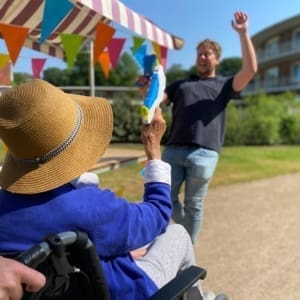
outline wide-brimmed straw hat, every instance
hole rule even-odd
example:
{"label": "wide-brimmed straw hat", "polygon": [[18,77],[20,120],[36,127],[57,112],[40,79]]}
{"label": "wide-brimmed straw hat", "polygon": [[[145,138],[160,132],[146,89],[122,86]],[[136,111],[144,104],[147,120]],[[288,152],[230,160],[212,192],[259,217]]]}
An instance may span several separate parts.
{"label": "wide-brimmed straw hat", "polygon": [[5,91],[0,98],[0,137],[8,149],[0,174],[0,186],[4,189],[15,193],[32,194],[48,191],[66,183],[93,167],[101,158],[111,139],[113,124],[113,116],[111,107],[108,101],[102,98],[83,96],[65,93],[60,89],[40,79],[36,79],[30,82]]}

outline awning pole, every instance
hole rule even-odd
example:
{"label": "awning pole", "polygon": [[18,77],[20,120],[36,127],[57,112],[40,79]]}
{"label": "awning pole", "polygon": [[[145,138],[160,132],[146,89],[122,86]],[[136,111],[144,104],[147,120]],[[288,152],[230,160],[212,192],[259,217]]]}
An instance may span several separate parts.
{"label": "awning pole", "polygon": [[90,89],[90,96],[94,97],[95,95],[95,81],[94,66],[94,62],[93,51],[94,43],[92,39],[90,41],[90,46],[89,53],[90,59],[89,63],[90,63],[89,69],[89,73]]}

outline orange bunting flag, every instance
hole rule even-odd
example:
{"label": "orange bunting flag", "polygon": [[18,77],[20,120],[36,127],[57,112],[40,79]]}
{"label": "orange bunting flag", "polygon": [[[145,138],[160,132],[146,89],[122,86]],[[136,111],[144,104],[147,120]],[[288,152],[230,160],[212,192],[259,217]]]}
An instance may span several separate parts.
{"label": "orange bunting flag", "polygon": [[25,42],[25,40],[28,34],[29,28],[22,27],[13,25],[3,24],[1,22],[0,27],[0,32],[2,35],[7,47],[12,63],[15,64],[21,50]]}
{"label": "orange bunting flag", "polygon": [[40,74],[43,68],[46,61],[46,59],[44,58],[32,58],[32,64],[33,78],[38,79],[36,78],[40,78]]}
{"label": "orange bunting flag", "polygon": [[112,39],[107,46],[108,51],[110,58],[111,63],[111,67],[114,69],[116,66],[121,52],[125,42],[125,39],[123,38],[114,38],[116,39]]}
{"label": "orange bunting flag", "polygon": [[9,55],[7,54],[0,53],[0,69],[4,68],[8,63],[9,63],[10,59]]}
{"label": "orange bunting flag", "polygon": [[98,61],[106,78],[109,76],[109,72],[111,64],[110,59],[108,52],[102,52],[98,57]]}
{"label": "orange bunting flag", "polygon": [[66,55],[67,63],[67,65],[70,69],[74,65],[76,58],[77,55],[83,39],[83,37],[79,35],[73,34],[69,34],[61,33],[60,35],[63,45],[64,50]]}
{"label": "orange bunting flag", "polygon": [[[97,58],[101,55],[104,49],[108,44],[112,38],[116,30],[112,27],[104,23],[100,22],[99,22],[96,27],[96,35],[94,43],[94,57]],[[96,63],[97,61],[93,62]]]}

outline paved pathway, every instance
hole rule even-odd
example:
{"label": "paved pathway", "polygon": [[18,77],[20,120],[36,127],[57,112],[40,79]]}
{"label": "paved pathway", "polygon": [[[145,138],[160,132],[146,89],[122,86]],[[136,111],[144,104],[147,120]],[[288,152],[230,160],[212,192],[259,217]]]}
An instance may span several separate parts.
{"label": "paved pathway", "polygon": [[146,153],[142,150],[122,149],[108,148],[105,152],[99,163],[94,166],[95,167],[90,170],[99,173],[100,173],[108,171],[114,169],[118,168],[122,165],[130,164],[131,163],[144,161],[146,159],[145,154]]}
{"label": "paved pathway", "polygon": [[300,173],[296,173],[248,183],[210,189],[205,203],[203,228],[200,236],[195,246],[198,264],[206,268],[208,272],[207,277],[202,283],[204,288],[219,292],[224,291],[230,296],[230,300],[300,300]]}
{"label": "paved pathway", "polygon": [[[197,263],[207,269],[207,277],[202,283],[205,290],[212,290],[217,293],[224,292],[233,300],[300,300],[300,173],[245,183],[210,189],[204,205],[204,221],[201,234],[195,246]],[[145,159],[143,151],[123,150],[108,149],[100,163],[103,171],[117,167],[122,164]]]}

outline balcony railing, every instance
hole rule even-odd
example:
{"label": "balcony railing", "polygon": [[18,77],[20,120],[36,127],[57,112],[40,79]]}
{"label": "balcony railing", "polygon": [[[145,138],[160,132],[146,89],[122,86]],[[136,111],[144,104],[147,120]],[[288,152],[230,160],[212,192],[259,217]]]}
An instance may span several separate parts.
{"label": "balcony railing", "polygon": [[281,93],[290,91],[299,93],[300,91],[300,80],[297,80],[286,77],[282,77],[280,78],[275,78],[271,80],[258,81],[258,80],[251,82],[243,92],[243,95],[246,95],[259,92],[260,91],[267,93]]}
{"label": "balcony railing", "polygon": [[281,57],[288,56],[296,54],[300,54],[300,45],[296,44],[294,43],[296,42],[286,42],[284,43],[279,43],[277,49],[270,50],[268,49],[261,51],[260,50],[257,56],[258,62],[259,63],[263,63],[270,60],[277,59]]}

